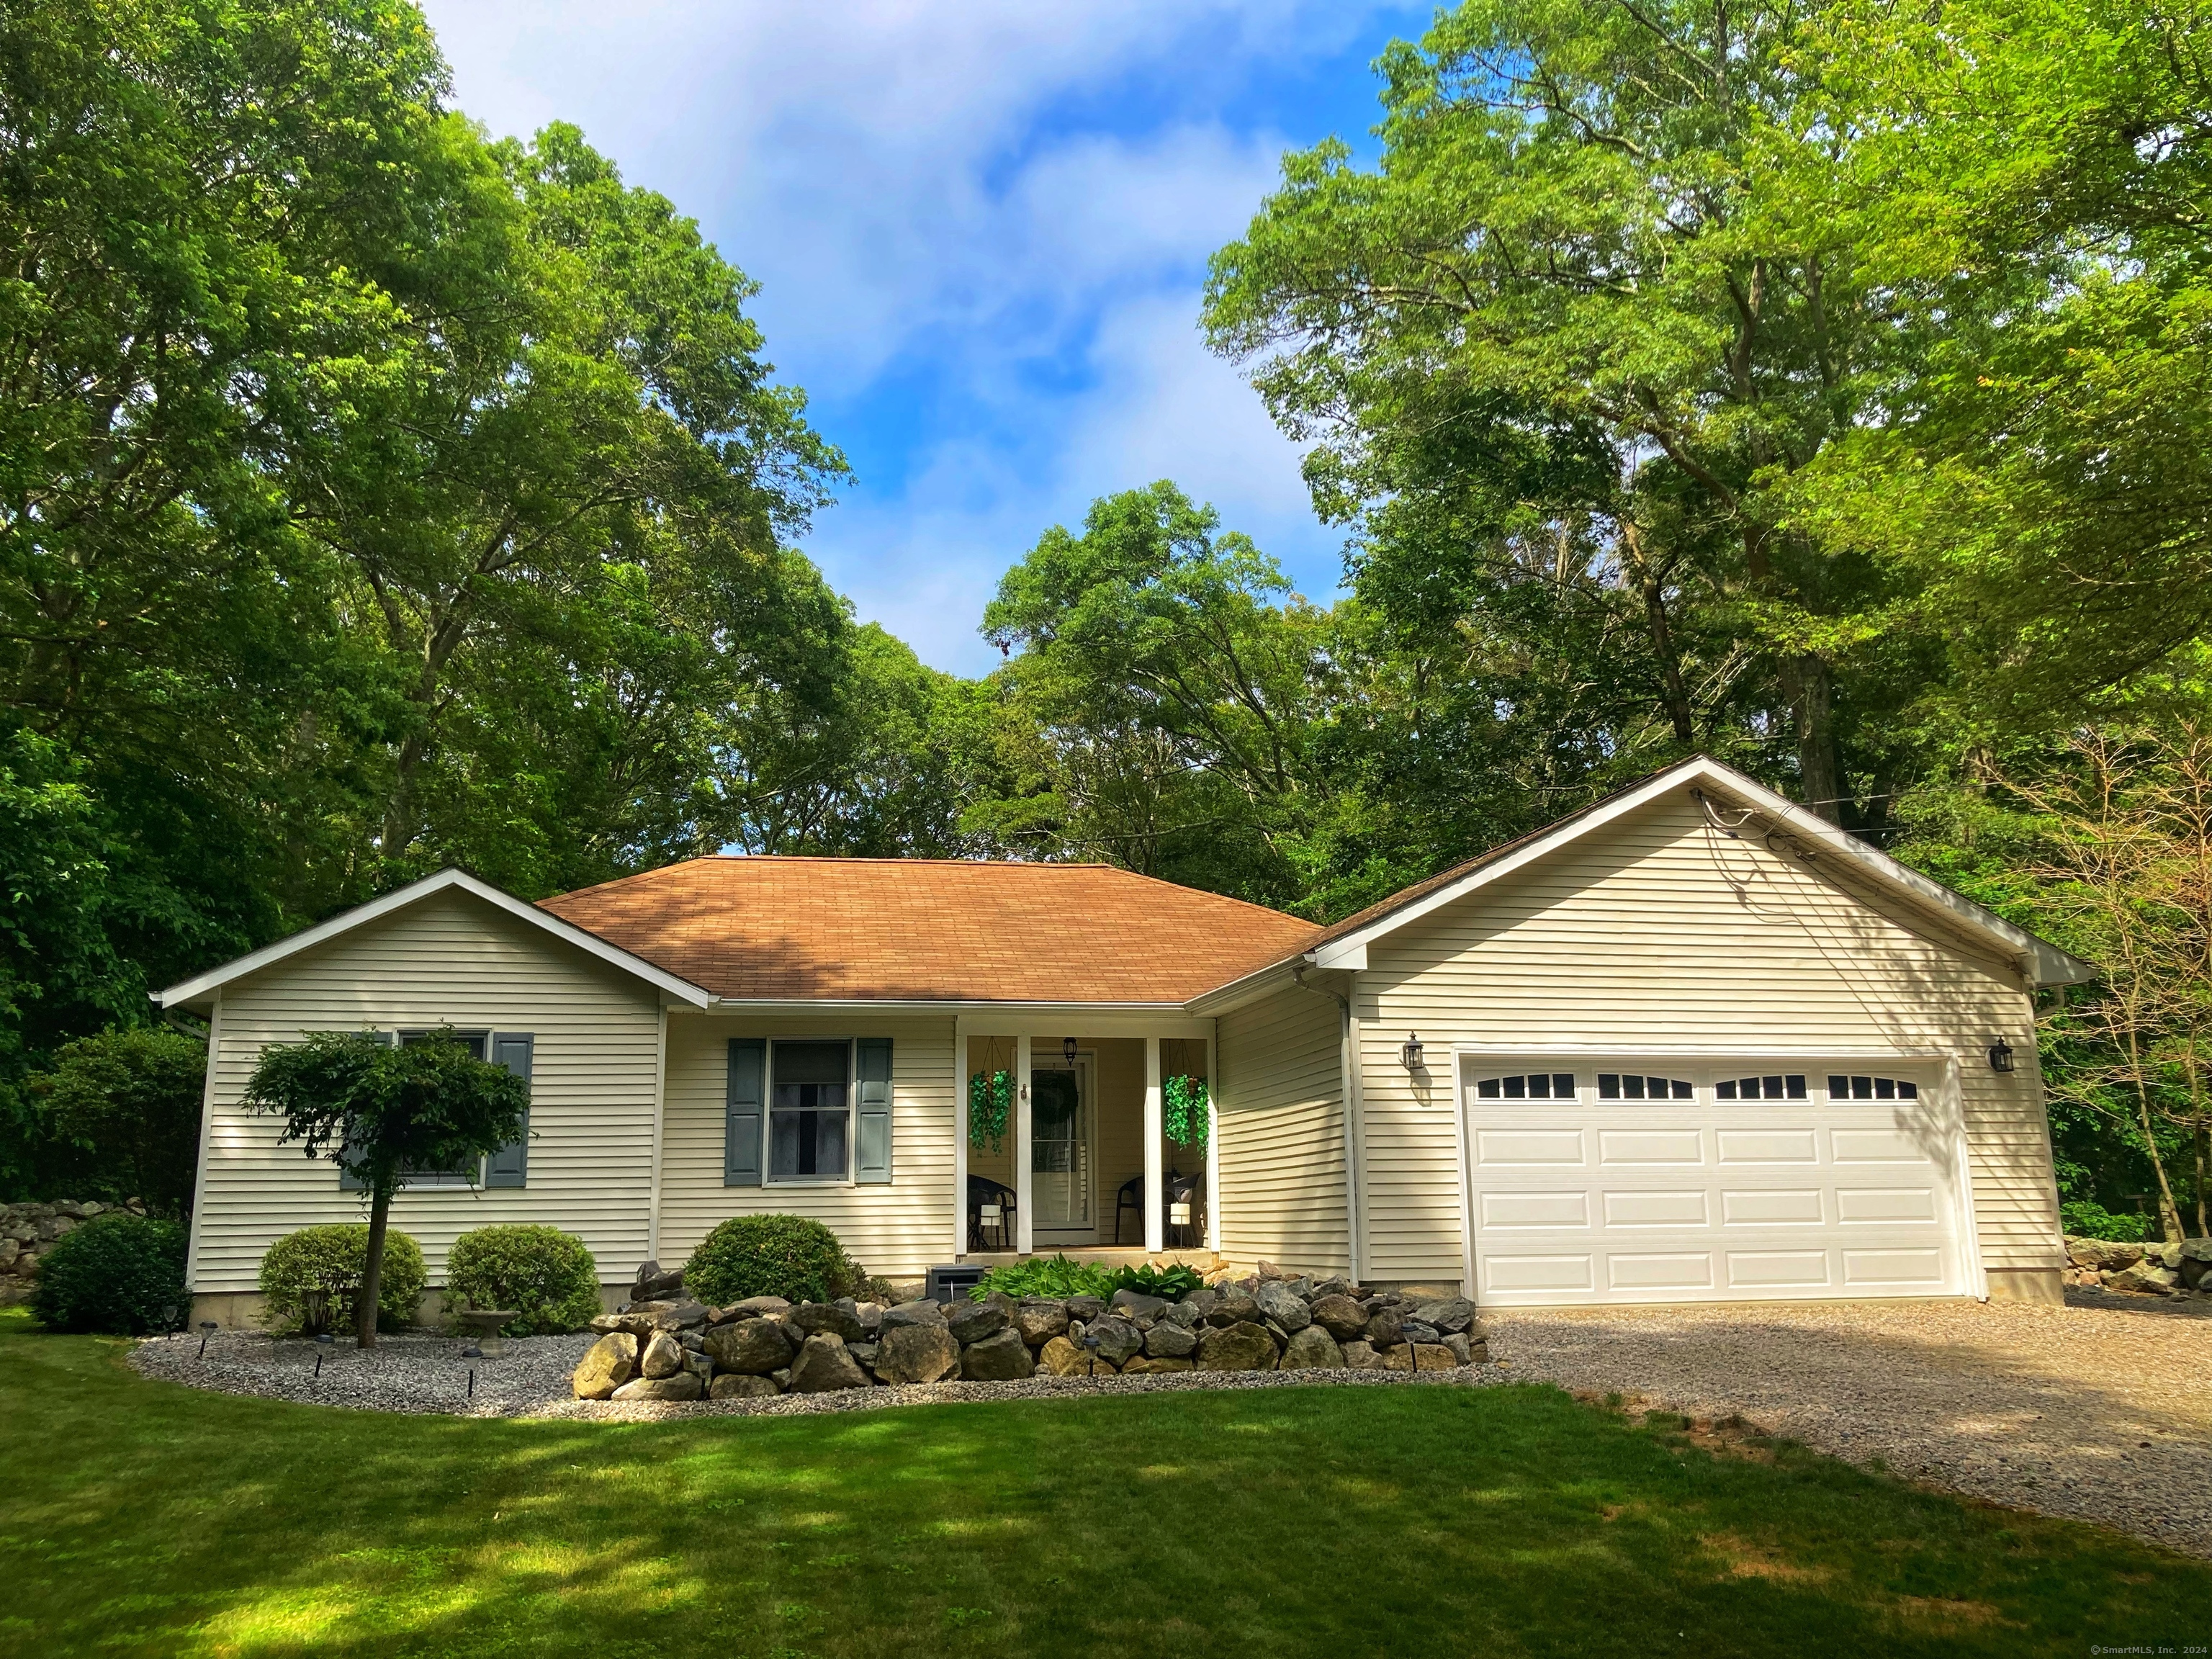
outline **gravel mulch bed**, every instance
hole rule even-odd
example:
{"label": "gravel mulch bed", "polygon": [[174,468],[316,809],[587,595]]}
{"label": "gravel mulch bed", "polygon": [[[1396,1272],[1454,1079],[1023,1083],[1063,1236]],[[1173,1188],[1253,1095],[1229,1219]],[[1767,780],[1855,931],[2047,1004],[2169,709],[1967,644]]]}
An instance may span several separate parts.
{"label": "gravel mulch bed", "polygon": [[2212,1558],[2212,1304],[2072,1291],[2066,1306],[1951,1302],[1486,1314],[1492,1354],[1516,1380],[1553,1382],[1577,1391],[1619,1392],[1645,1406],[1705,1419],[1740,1414],[1761,1430],[1863,1464],[1879,1458],[1892,1472],[1996,1502],[2106,1524],[2177,1551]]}
{"label": "gravel mulch bed", "polygon": [[225,1331],[211,1337],[203,1360],[198,1337],[147,1340],[133,1350],[130,1363],[148,1376],[225,1392],[306,1403],[413,1413],[650,1421],[708,1416],[794,1416],[924,1404],[1198,1389],[1302,1386],[1480,1385],[1512,1380],[1495,1364],[1427,1372],[1328,1371],[1150,1374],[1107,1377],[1036,1378],[1009,1382],[957,1382],[754,1399],[682,1403],[577,1401],[570,1395],[569,1376],[595,1337],[586,1335],[509,1340],[503,1357],[477,1362],[472,1397],[460,1340],[440,1336],[385,1337],[369,1352],[339,1344],[326,1353],[319,1377],[315,1375],[314,1344]]}

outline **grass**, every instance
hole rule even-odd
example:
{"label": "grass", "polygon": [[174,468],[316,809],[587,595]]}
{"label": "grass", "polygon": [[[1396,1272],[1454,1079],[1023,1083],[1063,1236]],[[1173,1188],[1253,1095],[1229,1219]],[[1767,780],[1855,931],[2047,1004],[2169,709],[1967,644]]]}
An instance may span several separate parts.
{"label": "grass", "polygon": [[234,1398],[143,1381],[121,1366],[121,1342],[44,1334],[11,1313],[0,1334],[0,1654],[579,1654],[632,1656],[1189,1655],[2030,1654],[2203,1639],[2212,1568],[2098,1530],[1954,1500],[1781,1444],[1626,1416],[1541,1387],[1285,1390],[944,1407],[814,1419],[614,1425],[391,1417]]}

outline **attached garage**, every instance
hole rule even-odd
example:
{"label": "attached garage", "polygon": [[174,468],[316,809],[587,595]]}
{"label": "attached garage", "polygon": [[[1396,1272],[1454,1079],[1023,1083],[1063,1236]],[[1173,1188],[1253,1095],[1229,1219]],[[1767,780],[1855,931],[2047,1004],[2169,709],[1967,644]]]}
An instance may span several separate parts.
{"label": "attached garage", "polygon": [[1959,1295],[1980,1292],[1956,1096],[1942,1062],[1841,1055],[1825,1061],[1748,1056],[1711,1060],[1462,1054],[1459,1059],[1473,1277],[1485,1306],[1558,1305]]}

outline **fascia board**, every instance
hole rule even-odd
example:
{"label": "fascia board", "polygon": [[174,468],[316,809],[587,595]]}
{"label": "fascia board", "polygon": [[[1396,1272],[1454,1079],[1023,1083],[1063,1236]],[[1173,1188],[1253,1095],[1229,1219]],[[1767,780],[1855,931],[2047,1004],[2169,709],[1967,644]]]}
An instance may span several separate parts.
{"label": "fascia board", "polygon": [[462,891],[654,987],[672,1001],[704,1008],[714,1000],[707,991],[612,945],[599,937],[454,868],[449,868],[384,895],[325,921],[154,994],[155,1002],[164,1007],[184,1006],[205,998],[226,984],[271,966],[444,891]]}

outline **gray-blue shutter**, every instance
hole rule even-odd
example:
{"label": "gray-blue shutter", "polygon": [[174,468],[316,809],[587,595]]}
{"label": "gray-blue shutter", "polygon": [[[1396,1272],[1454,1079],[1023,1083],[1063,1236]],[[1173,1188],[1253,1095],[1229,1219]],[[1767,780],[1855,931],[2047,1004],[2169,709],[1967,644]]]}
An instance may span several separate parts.
{"label": "gray-blue shutter", "polygon": [[858,1101],[858,1129],[854,1179],[859,1183],[889,1183],[892,1178],[892,1041],[888,1038],[862,1038],[856,1042],[856,1074]]}
{"label": "gray-blue shutter", "polygon": [[[342,1164],[339,1167],[341,1191],[361,1191],[366,1189],[366,1183],[356,1179]],[[369,1034],[377,1036],[384,1046],[396,1046],[399,1041],[397,1030],[386,1031],[374,1031]]]}
{"label": "gray-blue shutter", "polygon": [[767,1044],[764,1038],[733,1038],[729,1040],[726,1117],[726,1187],[761,1187]]}
{"label": "gray-blue shutter", "polygon": [[[526,1108],[520,1136],[492,1154],[487,1161],[484,1184],[487,1188],[521,1188],[526,1186],[526,1164],[530,1136],[528,1111]],[[532,1076],[533,1039],[530,1034],[495,1034],[491,1040],[491,1060],[527,1082]]]}

